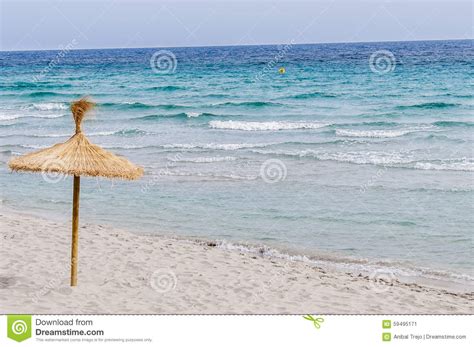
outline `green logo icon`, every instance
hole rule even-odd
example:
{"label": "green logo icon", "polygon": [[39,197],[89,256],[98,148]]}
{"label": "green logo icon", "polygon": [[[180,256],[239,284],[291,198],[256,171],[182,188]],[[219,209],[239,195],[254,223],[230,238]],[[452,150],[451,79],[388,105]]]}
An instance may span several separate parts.
{"label": "green logo icon", "polygon": [[31,315],[7,315],[7,335],[9,338],[18,342],[21,342],[31,337]]}
{"label": "green logo icon", "polygon": [[315,328],[318,329],[321,327],[321,323],[325,322],[324,321],[324,318],[320,317],[316,317],[316,318],[311,315],[308,314],[308,315],[302,317],[307,320],[312,321]]}
{"label": "green logo icon", "polygon": [[391,327],[391,320],[383,320],[382,323],[382,327],[385,329],[390,329]]}
{"label": "green logo icon", "polygon": [[383,333],[382,336],[382,341],[387,342],[391,341],[391,333]]}

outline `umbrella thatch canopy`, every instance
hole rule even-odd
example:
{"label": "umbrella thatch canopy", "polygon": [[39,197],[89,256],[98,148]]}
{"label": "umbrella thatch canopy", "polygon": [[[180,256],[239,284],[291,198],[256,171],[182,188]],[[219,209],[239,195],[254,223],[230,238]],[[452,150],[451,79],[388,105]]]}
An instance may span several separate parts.
{"label": "umbrella thatch canopy", "polygon": [[77,282],[78,226],[80,181],[80,176],[85,176],[127,179],[131,180],[139,178],[143,173],[143,169],[134,165],[126,159],[115,155],[91,143],[82,132],[81,123],[86,113],[94,107],[94,103],[84,98],[72,103],[71,108],[76,127],[75,134],[65,142],[12,159],[9,163],[10,168],[15,171],[48,172],[54,172],[74,176],[73,199],[73,205],[71,271],[71,286],[75,286]]}
{"label": "umbrella thatch canopy", "polygon": [[86,99],[82,99],[71,104],[71,108],[76,125],[76,132],[68,141],[12,159],[9,163],[10,168],[16,171],[49,172],[55,172],[77,176],[91,176],[95,177],[100,176],[110,178],[133,179],[139,178],[143,173],[143,169],[136,166],[124,158],[119,157],[91,143],[84,134],[81,129],[81,124],[86,112],[93,108],[94,104]]}

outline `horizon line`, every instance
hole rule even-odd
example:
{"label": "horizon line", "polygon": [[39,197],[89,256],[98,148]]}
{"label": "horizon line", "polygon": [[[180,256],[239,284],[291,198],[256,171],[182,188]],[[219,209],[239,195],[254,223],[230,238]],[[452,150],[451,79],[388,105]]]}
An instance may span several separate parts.
{"label": "horizon line", "polygon": [[[95,48],[83,48],[71,49],[68,51],[95,50],[110,50],[141,49],[166,48],[170,49],[197,48],[242,47],[268,46],[289,45],[295,46],[300,45],[314,45],[337,44],[348,44],[371,43],[386,43],[409,42],[420,42],[443,41],[463,41],[474,40],[474,38],[455,38],[451,39],[434,39],[412,40],[398,40],[376,41],[351,41],[329,42],[290,43],[274,43],[252,44],[246,44],[232,45],[228,44],[218,45],[207,45],[185,46],[159,46],[137,47],[117,47]],[[56,48],[58,49],[40,49],[6,50],[0,49],[0,52],[32,52],[55,51],[60,51],[65,49]]]}

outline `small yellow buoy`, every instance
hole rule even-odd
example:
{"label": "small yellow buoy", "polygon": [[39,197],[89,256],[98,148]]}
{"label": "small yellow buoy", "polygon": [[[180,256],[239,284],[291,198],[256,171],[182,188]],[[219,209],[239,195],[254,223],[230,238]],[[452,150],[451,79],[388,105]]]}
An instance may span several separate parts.
{"label": "small yellow buoy", "polygon": [[286,69],[284,67],[280,67],[282,68],[278,68],[280,69],[278,70],[280,74],[285,74],[286,73]]}

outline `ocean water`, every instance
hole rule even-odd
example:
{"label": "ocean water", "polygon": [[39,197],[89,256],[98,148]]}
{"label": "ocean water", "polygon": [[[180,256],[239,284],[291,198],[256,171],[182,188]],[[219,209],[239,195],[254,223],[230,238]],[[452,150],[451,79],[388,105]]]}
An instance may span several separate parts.
{"label": "ocean water", "polygon": [[[383,268],[398,276],[435,278],[464,283],[473,280],[473,89],[474,61],[473,40],[449,41],[190,48],[150,49],[0,52],[0,206],[30,211],[53,218],[70,219],[72,178],[62,176],[11,173],[6,164],[11,157],[67,140],[74,130],[68,103],[81,96],[89,94],[98,105],[93,115],[82,124],[91,141],[144,166],[145,176],[136,182],[83,179],[81,201],[81,223],[98,222],[134,230],[225,241],[226,248],[235,245],[278,250],[283,254],[306,255],[308,260],[373,273]],[[162,53],[170,60],[159,60]]]}

